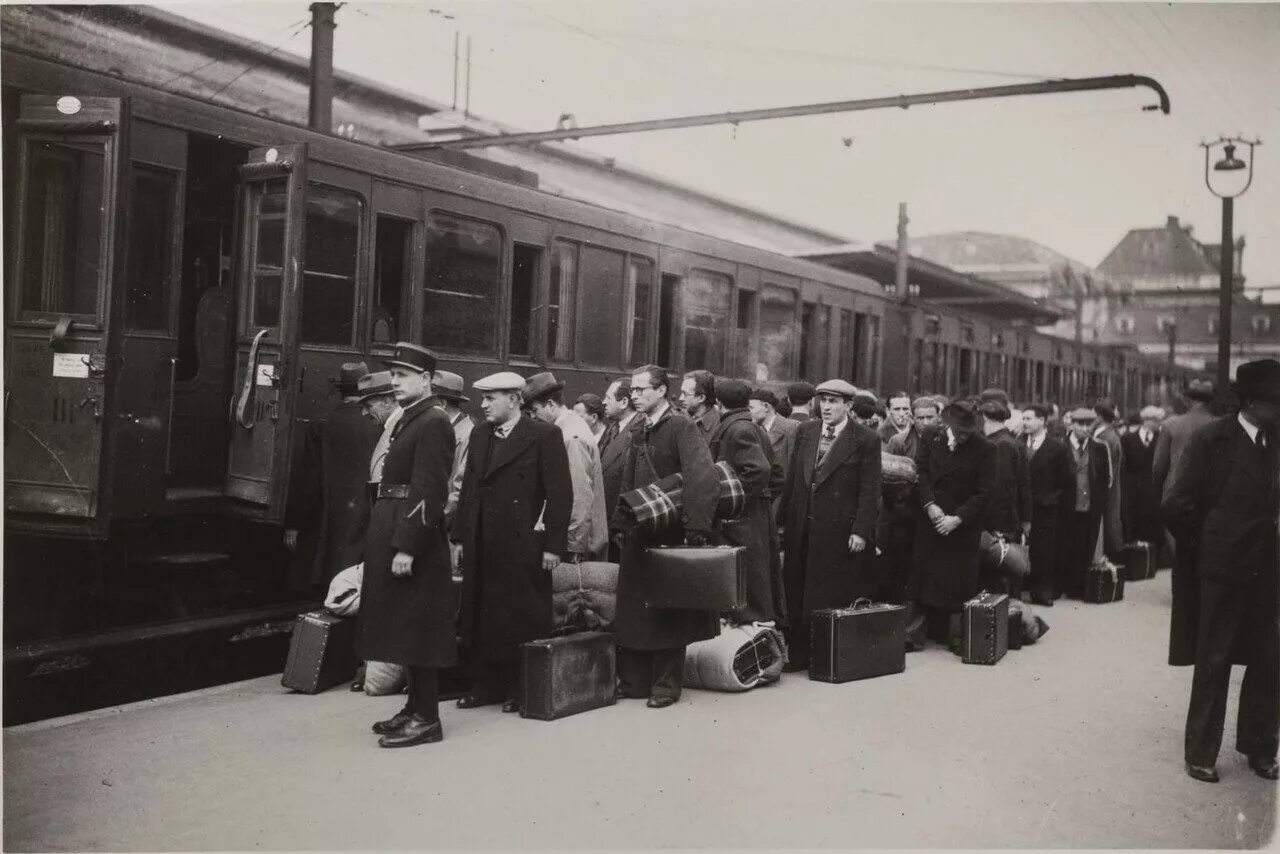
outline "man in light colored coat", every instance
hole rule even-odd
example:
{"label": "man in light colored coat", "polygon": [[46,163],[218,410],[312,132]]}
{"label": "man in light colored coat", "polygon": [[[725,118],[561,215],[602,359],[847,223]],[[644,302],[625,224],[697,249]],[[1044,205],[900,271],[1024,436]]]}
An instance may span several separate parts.
{"label": "man in light colored coat", "polygon": [[[449,419],[455,435],[455,450],[445,514],[446,525],[450,527],[456,514],[470,443],[470,437],[475,425],[470,416],[461,409],[461,404],[471,402],[464,392],[465,384],[461,376],[452,372],[436,370],[433,376],[433,395]],[[460,572],[461,546],[451,542],[451,560],[455,575]]]}

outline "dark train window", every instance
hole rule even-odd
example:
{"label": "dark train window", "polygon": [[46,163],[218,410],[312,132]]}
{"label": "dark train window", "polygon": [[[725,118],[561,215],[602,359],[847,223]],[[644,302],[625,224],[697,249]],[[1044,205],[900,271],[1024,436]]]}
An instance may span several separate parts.
{"label": "dark train window", "polygon": [[497,298],[502,271],[502,236],[497,226],[432,212],[427,224],[424,287],[424,340],[434,348],[494,355]]}
{"label": "dark train window", "polygon": [[923,378],[924,344],[923,339],[915,338],[913,345],[913,352],[911,370],[911,387],[912,391],[918,394],[924,391],[923,384]]}
{"label": "dark train window", "polygon": [[758,356],[759,362],[764,368],[765,375],[759,381],[778,380],[788,378],[796,343],[795,318],[797,297],[795,291],[772,285],[765,285],[761,290],[759,312],[759,343]]}
{"label": "dark train window", "polygon": [[868,350],[867,323],[867,315],[860,312],[855,314],[853,324],[854,371],[850,376],[850,380],[856,384],[869,384],[869,375],[867,374]]}
{"label": "dark train window", "polygon": [[801,312],[799,378],[807,380],[811,376],[813,367],[812,352],[812,343],[815,336],[814,326],[816,311],[816,304],[807,301],[802,303]]}
{"label": "dark train window", "polygon": [[513,268],[508,343],[509,355],[529,358],[531,354],[531,330],[533,322],[533,308],[542,249],[538,247],[516,243],[513,250]]}
{"label": "dark train window", "polygon": [[842,377],[856,378],[859,360],[856,349],[853,345],[853,312],[848,309],[841,309],[839,316],[838,358],[837,369],[837,374]]}
{"label": "dark train window", "polygon": [[25,241],[21,307],[23,311],[96,316],[98,310],[100,277],[100,250],[103,226],[104,151],[102,145],[39,142],[31,148],[25,203]]}
{"label": "dark train window", "polygon": [[881,346],[880,325],[880,316],[872,314],[868,316],[870,335],[869,344],[870,350],[868,358],[868,384],[873,385],[878,384],[879,363]]}
{"label": "dark train window", "polygon": [[658,332],[658,344],[657,363],[665,367],[672,367],[674,360],[674,341],[676,292],[681,280],[679,276],[672,274],[663,274],[661,280]]}
{"label": "dark train window", "polygon": [[733,281],[730,276],[703,270],[692,270],[684,281],[684,370],[706,369],[715,372],[724,370],[727,338],[726,320],[729,316]]}
{"label": "dark train window", "polygon": [[375,239],[370,341],[374,343],[390,343],[401,339],[405,330],[402,326],[402,308],[404,297],[409,291],[409,281],[413,247],[413,222],[379,214],[377,219]]}
{"label": "dark train window", "polygon": [[174,172],[134,165],[130,197],[129,242],[127,260],[126,324],[130,330],[149,331],[164,331],[168,329],[174,284],[173,279],[174,213],[179,176]]}
{"label": "dark train window", "polygon": [[252,290],[252,324],[255,328],[274,327],[279,324],[285,236],[287,197],[287,184],[285,180],[275,180],[251,185],[249,203],[252,218],[257,224],[253,234],[253,244],[250,254],[250,286]]}
{"label": "dark train window", "polygon": [[577,298],[579,244],[558,239],[552,254],[550,284],[548,298],[547,354],[549,359],[560,361],[572,361],[574,357],[573,349]]}
{"label": "dark train window", "polygon": [[637,367],[646,362],[648,348],[650,303],[652,294],[654,265],[650,260],[633,256],[628,259],[624,305],[626,312],[624,332],[624,366]]}
{"label": "dark train window", "polygon": [[758,297],[755,292],[742,289],[738,290],[735,331],[735,372],[737,376],[751,380],[760,381],[753,339],[755,312]]}
{"label": "dark train window", "polygon": [[579,297],[580,313],[579,330],[583,333],[578,342],[577,358],[587,366],[614,368],[619,365],[621,352],[618,336],[622,317],[622,305],[618,297],[623,283],[626,257],[624,253],[592,246],[582,246],[580,253]]}
{"label": "dark train window", "polygon": [[359,197],[349,193],[313,185],[308,190],[305,226],[305,258],[302,289],[300,343],[316,345],[349,346],[354,344],[357,268],[364,203]]}
{"label": "dark train window", "polygon": [[818,304],[816,308],[814,324],[815,332],[812,357],[814,369],[818,374],[820,379],[826,379],[829,366],[832,309],[830,305]]}

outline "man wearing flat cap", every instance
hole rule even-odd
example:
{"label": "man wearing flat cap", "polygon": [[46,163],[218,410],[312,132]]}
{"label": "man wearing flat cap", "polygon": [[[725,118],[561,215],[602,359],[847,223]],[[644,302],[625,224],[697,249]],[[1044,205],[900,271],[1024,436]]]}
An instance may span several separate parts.
{"label": "man wearing flat cap", "polygon": [[292,470],[286,516],[286,544],[296,547],[293,569],[295,577],[312,588],[323,588],[347,565],[346,552],[353,538],[362,532],[365,503],[366,466],[380,432],[380,426],[365,416],[360,403],[358,383],[369,371],[364,362],[342,364],[338,378],[333,382],[342,398],[335,409],[307,425],[302,432],[299,461]]}
{"label": "man wearing flat cap", "polygon": [[1102,526],[1111,497],[1112,469],[1107,447],[1092,435],[1097,415],[1093,409],[1079,404],[1067,413],[1072,426],[1067,445],[1071,464],[1072,490],[1064,502],[1060,497],[1058,577],[1055,594],[1080,598],[1084,592],[1086,572],[1094,560]]}
{"label": "man wearing flat cap", "polygon": [[[1198,429],[1185,451],[1172,489],[1161,505],[1164,518],[1177,537],[1180,552],[1194,553],[1195,581],[1175,585],[1171,630],[1170,664],[1195,664],[1184,739],[1184,756],[1188,775],[1202,782],[1218,782],[1215,764],[1222,741],[1232,664],[1246,666],[1239,696],[1235,745],[1255,774],[1271,781],[1280,776],[1276,760],[1280,724],[1280,564],[1278,524],[1280,517],[1280,361],[1267,359],[1241,364],[1232,387],[1240,402],[1239,411]],[[1181,601],[1189,596],[1199,599],[1191,608]],[[1188,568],[1180,559],[1174,570],[1176,575]]]}
{"label": "man wearing flat cap", "polygon": [[850,406],[856,390],[847,382],[835,378],[818,385],[815,396],[821,418],[800,424],[779,511],[785,528],[785,559],[784,570],[788,625],[785,632],[791,659],[786,669],[793,671],[807,669],[809,662],[809,615],[813,610],[848,606],[858,597],[873,594],[875,582],[871,575],[881,482],[880,442],[877,434],[850,418]]}
{"label": "man wearing flat cap", "polygon": [[515,373],[502,372],[478,380],[472,387],[482,393],[481,409],[487,422],[473,430],[453,535],[463,544],[463,585],[460,624],[462,642],[468,649],[472,675],[471,691],[457,702],[460,709],[500,703],[504,712],[519,712],[518,656],[521,643],[548,637],[552,628],[552,571],[568,553],[568,532],[573,491],[563,436],[553,425],[522,415],[522,392],[527,382]]}
{"label": "man wearing flat cap", "polygon": [[1163,528],[1159,511],[1161,497],[1156,487],[1153,472],[1154,454],[1164,412],[1160,407],[1146,406],[1140,412],[1140,423],[1120,438],[1123,458],[1122,521],[1125,542],[1145,541],[1151,545],[1153,557],[1157,556],[1163,540]]}
{"label": "man wearing flat cap", "polygon": [[359,646],[362,659],[399,664],[407,668],[409,696],[405,708],[391,718],[374,724],[382,748],[404,747],[440,741],[443,737],[437,703],[438,669],[456,663],[456,643],[449,547],[444,520],[455,441],[446,415],[429,400],[436,357],[429,349],[400,341],[391,356],[382,360],[389,368],[394,396],[402,411],[390,437],[379,483],[373,489],[373,503],[363,550],[364,571],[359,616]]}

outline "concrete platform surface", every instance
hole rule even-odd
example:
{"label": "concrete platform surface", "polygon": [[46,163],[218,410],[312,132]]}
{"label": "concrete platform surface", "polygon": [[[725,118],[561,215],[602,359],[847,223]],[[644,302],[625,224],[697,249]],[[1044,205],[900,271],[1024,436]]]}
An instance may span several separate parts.
{"label": "concrete platform surface", "polygon": [[909,655],[903,675],[833,686],[788,674],[779,685],[737,696],[690,690],[676,707],[653,711],[637,700],[555,722],[523,720],[491,708],[469,711],[442,706],[446,738],[439,744],[395,751],[377,749],[369,724],[398,710],[403,698],[370,698],[338,688],[318,696],[291,695],[273,677],[4,731],[4,848],[16,851],[507,848],[578,849],[677,847],[767,848],[1006,847],[1254,848],[1267,846],[1274,833],[1276,785],[1253,775],[1233,748],[1236,674],[1217,786],[1193,782],[1181,770],[1182,729],[1191,671],[1166,665],[1168,573],[1128,587],[1126,601],[1099,607],[1065,601],[1041,612],[1052,628],[1040,644],[1015,651],[995,667],[969,666],[939,647]]}

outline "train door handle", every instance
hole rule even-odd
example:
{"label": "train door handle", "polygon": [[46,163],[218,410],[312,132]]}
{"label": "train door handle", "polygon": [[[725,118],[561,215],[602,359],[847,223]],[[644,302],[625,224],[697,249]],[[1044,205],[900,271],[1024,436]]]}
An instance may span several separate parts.
{"label": "train door handle", "polygon": [[78,406],[79,409],[83,410],[92,405],[92,414],[95,420],[100,420],[102,416],[100,397],[96,395],[90,395],[81,401]]}

